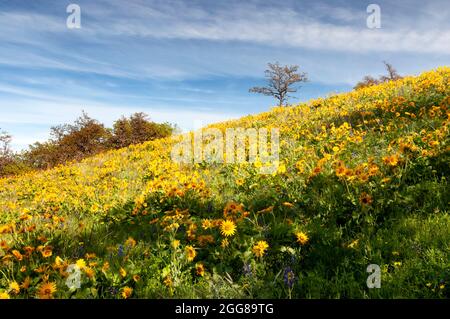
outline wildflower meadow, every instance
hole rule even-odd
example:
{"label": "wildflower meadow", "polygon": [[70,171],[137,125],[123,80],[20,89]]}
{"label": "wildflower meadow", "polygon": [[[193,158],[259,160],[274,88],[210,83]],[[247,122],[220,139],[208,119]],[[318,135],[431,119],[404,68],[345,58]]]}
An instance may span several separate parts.
{"label": "wildflower meadow", "polygon": [[[276,107],[267,112],[204,127],[204,131],[224,132],[230,128],[277,130],[279,134],[278,157],[265,162],[260,151],[252,161],[226,162],[227,154],[220,153],[222,161],[215,161],[206,156],[182,162],[172,160],[173,148],[189,135],[177,135],[106,152],[84,160],[0,180],[0,298],[314,298],[450,298],[450,220],[449,209],[450,148],[449,141],[450,67],[442,67],[421,74],[322,98],[290,107]],[[368,265],[377,265],[380,270],[378,288],[368,285]],[[205,146],[214,141],[214,137],[204,135]],[[260,169],[267,165],[276,168],[263,174]],[[225,148],[217,147],[213,153],[226,152]],[[248,152],[253,144],[247,142],[243,145]]]}

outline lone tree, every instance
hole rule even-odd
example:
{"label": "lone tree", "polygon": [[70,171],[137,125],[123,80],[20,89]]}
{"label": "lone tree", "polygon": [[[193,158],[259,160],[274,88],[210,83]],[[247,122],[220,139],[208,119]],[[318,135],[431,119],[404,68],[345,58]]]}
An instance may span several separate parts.
{"label": "lone tree", "polygon": [[287,105],[287,101],[290,96],[287,94],[289,93],[297,92],[298,87],[300,86],[294,87],[294,84],[301,82],[305,82],[308,80],[306,73],[298,73],[299,65],[292,65],[280,66],[278,62],[274,63],[268,63],[268,68],[265,72],[265,76],[268,82],[267,86],[263,87],[254,87],[249,90],[249,92],[263,94],[268,96],[272,96],[278,100],[278,105],[280,106]]}
{"label": "lone tree", "polygon": [[0,131],[0,158],[8,157],[12,154],[11,147],[10,147],[12,139],[11,135],[4,131]]}
{"label": "lone tree", "polygon": [[380,79],[377,79],[369,75],[370,76],[365,76],[362,81],[358,82],[355,86],[354,89],[358,89],[363,87],[367,87],[373,85],[379,84],[385,82],[401,79],[403,77],[398,74],[396,70],[392,65],[385,61],[382,62],[385,66],[387,73],[387,75],[383,75],[378,78]]}
{"label": "lone tree", "polygon": [[7,166],[11,164],[13,161],[13,153],[11,149],[11,142],[12,138],[11,135],[4,131],[0,131],[0,177],[6,175]]}
{"label": "lone tree", "polygon": [[389,73],[385,76],[381,76],[380,79],[383,82],[385,82],[393,80],[397,80],[402,78],[403,77],[399,75],[394,67],[390,64],[385,61],[382,62],[384,63],[387,73]]}

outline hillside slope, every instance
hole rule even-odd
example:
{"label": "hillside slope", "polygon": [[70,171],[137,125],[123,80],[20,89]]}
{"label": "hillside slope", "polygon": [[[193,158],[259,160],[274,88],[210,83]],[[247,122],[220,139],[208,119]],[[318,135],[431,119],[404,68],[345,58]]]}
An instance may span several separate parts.
{"label": "hillside slope", "polygon": [[[450,297],[450,287],[449,142],[450,67],[443,67],[421,75],[316,100],[290,108],[276,108],[271,111],[209,126],[224,131],[228,128],[278,128],[280,132],[280,161],[275,174],[258,174],[259,163],[223,164],[218,163],[176,164],[171,159],[171,149],[182,137],[177,136],[133,146],[46,171],[0,180],[0,294],[4,297],[114,298],[207,297],[341,298]],[[381,288],[368,289],[366,282],[368,264],[380,265],[381,272]],[[80,270],[81,287],[69,289],[66,281],[77,276]],[[66,268],[72,264],[77,264],[69,278]]]}

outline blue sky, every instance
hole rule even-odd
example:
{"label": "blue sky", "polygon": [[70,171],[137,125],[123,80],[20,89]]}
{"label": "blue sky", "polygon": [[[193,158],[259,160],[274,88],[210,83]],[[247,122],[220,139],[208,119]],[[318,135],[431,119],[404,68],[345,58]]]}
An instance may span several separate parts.
{"label": "blue sky", "polygon": [[[249,1],[221,0],[99,1],[85,0],[59,1],[0,0],[0,128],[13,134],[14,149],[19,150],[34,142],[47,139],[50,126],[73,121],[84,110],[93,117],[108,125],[121,116],[138,111],[146,112],[153,120],[176,123],[184,130],[191,129],[200,122],[204,124],[267,110],[275,103],[271,98],[248,93],[248,87],[264,84],[263,72],[268,62],[278,61],[283,64],[298,64],[309,76],[310,81],[301,88],[292,102],[303,101],[333,92],[347,91],[366,74],[378,75],[383,73],[383,59],[391,62],[401,74],[414,74],[443,65],[450,65],[450,12],[447,1],[277,1],[273,0]],[[66,8],[71,2],[81,6],[81,29],[68,29]],[[381,7],[381,29],[368,29],[366,8],[372,2]]]}

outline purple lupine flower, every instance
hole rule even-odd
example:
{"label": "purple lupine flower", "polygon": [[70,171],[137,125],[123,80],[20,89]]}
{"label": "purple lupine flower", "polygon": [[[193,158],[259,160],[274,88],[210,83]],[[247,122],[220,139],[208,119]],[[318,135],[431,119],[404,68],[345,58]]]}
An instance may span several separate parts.
{"label": "purple lupine flower", "polygon": [[286,267],[284,271],[284,282],[289,288],[293,288],[292,287],[296,279],[294,273],[290,267]]}
{"label": "purple lupine flower", "polygon": [[118,252],[118,256],[121,257],[124,255],[124,250],[123,245],[119,245]]}

